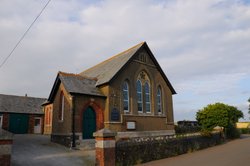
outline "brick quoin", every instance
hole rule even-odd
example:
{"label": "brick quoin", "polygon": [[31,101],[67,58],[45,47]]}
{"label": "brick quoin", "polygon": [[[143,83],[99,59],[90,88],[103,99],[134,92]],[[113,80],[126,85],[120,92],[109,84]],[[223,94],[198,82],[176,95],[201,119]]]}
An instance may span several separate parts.
{"label": "brick quoin", "polygon": [[[85,104],[82,110],[81,115],[81,123],[79,124],[82,124],[83,118],[83,114],[85,110],[89,107],[92,107],[95,112],[96,116],[96,130],[100,130],[100,129],[104,128],[104,115],[103,111],[99,105],[95,102],[94,101],[90,101],[86,104]],[[81,126],[82,128],[82,125]],[[82,132],[82,129],[81,130]]]}
{"label": "brick quoin", "polygon": [[0,166],[10,166],[11,164],[11,150],[13,142],[13,134],[4,130],[0,129]]}
{"label": "brick quoin", "polygon": [[0,145],[11,144],[13,143],[13,140],[0,140]]}
{"label": "brick quoin", "polygon": [[94,133],[94,136],[96,140],[96,166],[115,166],[115,139],[116,133],[104,128],[104,129],[98,131]]}
{"label": "brick quoin", "polygon": [[34,126],[35,120],[34,119],[34,115],[29,115],[29,122],[28,133],[34,133]]}
{"label": "brick quoin", "polygon": [[10,160],[11,162],[11,155],[0,155],[0,166],[10,166],[11,165]]}
{"label": "brick quoin", "polygon": [[8,130],[9,126],[9,115],[6,113],[4,113],[3,116],[3,121],[2,128],[6,130]]}
{"label": "brick quoin", "polygon": [[115,160],[113,159],[115,155],[115,148],[104,148],[106,149],[100,148],[96,148],[96,166],[115,166]]}

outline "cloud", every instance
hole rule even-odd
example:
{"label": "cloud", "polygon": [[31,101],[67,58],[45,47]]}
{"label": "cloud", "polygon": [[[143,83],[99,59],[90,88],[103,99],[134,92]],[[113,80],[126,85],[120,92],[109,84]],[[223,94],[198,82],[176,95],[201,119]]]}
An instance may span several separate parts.
{"label": "cloud", "polygon": [[[227,101],[234,103],[228,96],[238,96],[234,99],[240,104],[250,88],[248,84],[242,84],[242,80],[249,80],[250,48],[250,6],[246,1],[236,0],[205,0],[201,1],[189,0],[156,0],[121,1],[109,0],[97,1],[81,0],[63,1],[52,1],[30,31],[19,47],[15,51],[4,67],[0,69],[0,93],[15,94],[21,94],[30,93],[30,95],[44,97],[48,96],[57,72],[62,71],[78,73],[113,55],[118,53],[142,41],[146,41],[173,85],[179,94],[175,97],[176,111],[179,117],[185,105],[180,103],[188,103],[185,109],[193,111],[212,100]],[[4,59],[47,1],[2,0],[0,8],[0,40],[1,50],[0,63]],[[246,92],[244,95],[238,94],[239,91]]]}

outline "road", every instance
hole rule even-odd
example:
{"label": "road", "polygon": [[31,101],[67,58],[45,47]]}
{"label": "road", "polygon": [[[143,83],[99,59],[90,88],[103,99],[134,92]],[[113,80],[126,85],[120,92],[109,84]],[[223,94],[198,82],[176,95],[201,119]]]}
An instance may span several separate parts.
{"label": "road", "polygon": [[154,161],[139,165],[142,166],[249,166],[250,164],[250,135],[243,135],[241,139],[230,141],[224,144],[209,148],[191,153],[186,154],[170,158]]}
{"label": "road", "polygon": [[12,150],[11,162],[12,166],[72,166],[95,166],[95,150],[71,150],[63,146],[50,142],[48,136],[41,135],[27,134],[15,135]]}

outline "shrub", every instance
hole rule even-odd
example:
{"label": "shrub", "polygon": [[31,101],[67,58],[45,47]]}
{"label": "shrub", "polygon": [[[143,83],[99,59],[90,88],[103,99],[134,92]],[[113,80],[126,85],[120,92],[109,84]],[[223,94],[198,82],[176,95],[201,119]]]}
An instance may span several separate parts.
{"label": "shrub", "polygon": [[231,125],[229,125],[225,130],[226,138],[231,139],[239,138],[240,136],[240,132],[235,126]]}
{"label": "shrub", "polygon": [[198,132],[202,129],[198,126],[179,126],[175,125],[175,130],[176,134],[179,134],[192,133]]}
{"label": "shrub", "polygon": [[240,128],[242,129],[238,129],[241,134],[250,134],[250,129],[248,128]]}
{"label": "shrub", "polygon": [[230,139],[237,138],[241,135],[240,134],[239,131],[235,128],[235,124],[238,120],[238,119],[243,117],[243,115],[242,111],[238,110],[236,107],[228,105],[221,103],[217,103],[213,104],[210,104],[205,107],[201,110],[198,111],[196,115],[196,118],[198,122],[201,126],[203,130],[212,131],[214,127],[218,126],[223,127],[224,127],[226,137]]}

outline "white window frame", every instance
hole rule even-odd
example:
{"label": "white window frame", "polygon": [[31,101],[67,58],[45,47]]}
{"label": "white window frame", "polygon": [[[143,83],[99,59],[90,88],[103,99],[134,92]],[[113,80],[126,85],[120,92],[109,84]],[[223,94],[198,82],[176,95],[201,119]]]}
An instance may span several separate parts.
{"label": "white window frame", "polygon": [[[151,96],[150,85],[148,81],[146,81],[144,85],[144,89],[145,99],[145,107],[146,105],[145,112],[147,113],[151,113],[151,97],[150,99]],[[146,92],[146,85],[148,85],[148,92]],[[147,105],[149,105],[149,111],[147,111]],[[149,101],[146,101],[147,95],[149,99]]]}
{"label": "white window frame", "polygon": [[[61,103],[60,102],[61,105],[61,109],[59,110],[61,113],[61,119],[58,120],[60,121],[62,122],[64,119],[64,113],[65,101],[65,97],[63,93],[62,94],[60,99]],[[60,118],[60,117],[59,116],[59,118]]]}
{"label": "white window frame", "polygon": [[0,123],[0,129],[2,129],[3,119],[3,115],[0,115],[0,120],[1,118]]}
{"label": "white window frame", "polygon": [[[127,89],[122,88],[122,92],[125,93],[123,92],[127,93],[127,98],[126,100],[123,95],[123,109],[125,113],[128,113],[130,111],[130,107],[129,104],[130,106],[129,97],[129,86],[127,81],[126,80],[123,84],[123,88],[125,83],[126,84]],[[124,103],[127,102],[128,104],[128,110],[125,110],[124,107]]]}
{"label": "white window frame", "polygon": [[[137,101],[137,106],[138,108],[137,109],[138,113],[143,113],[143,94],[142,90],[143,92],[142,84],[141,80],[138,79],[136,82],[136,87]],[[139,92],[137,88],[137,84],[138,80],[140,83],[141,91]],[[139,109],[138,105],[141,104],[142,109],[140,112]],[[141,98],[140,102],[138,98],[138,93],[139,94]]]}
{"label": "white window frame", "polygon": [[[160,86],[158,86],[157,91],[157,96],[156,94],[157,98],[157,112],[158,114],[162,114],[163,113],[162,102],[162,91]],[[159,113],[159,109],[160,107],[160,111]]]}

